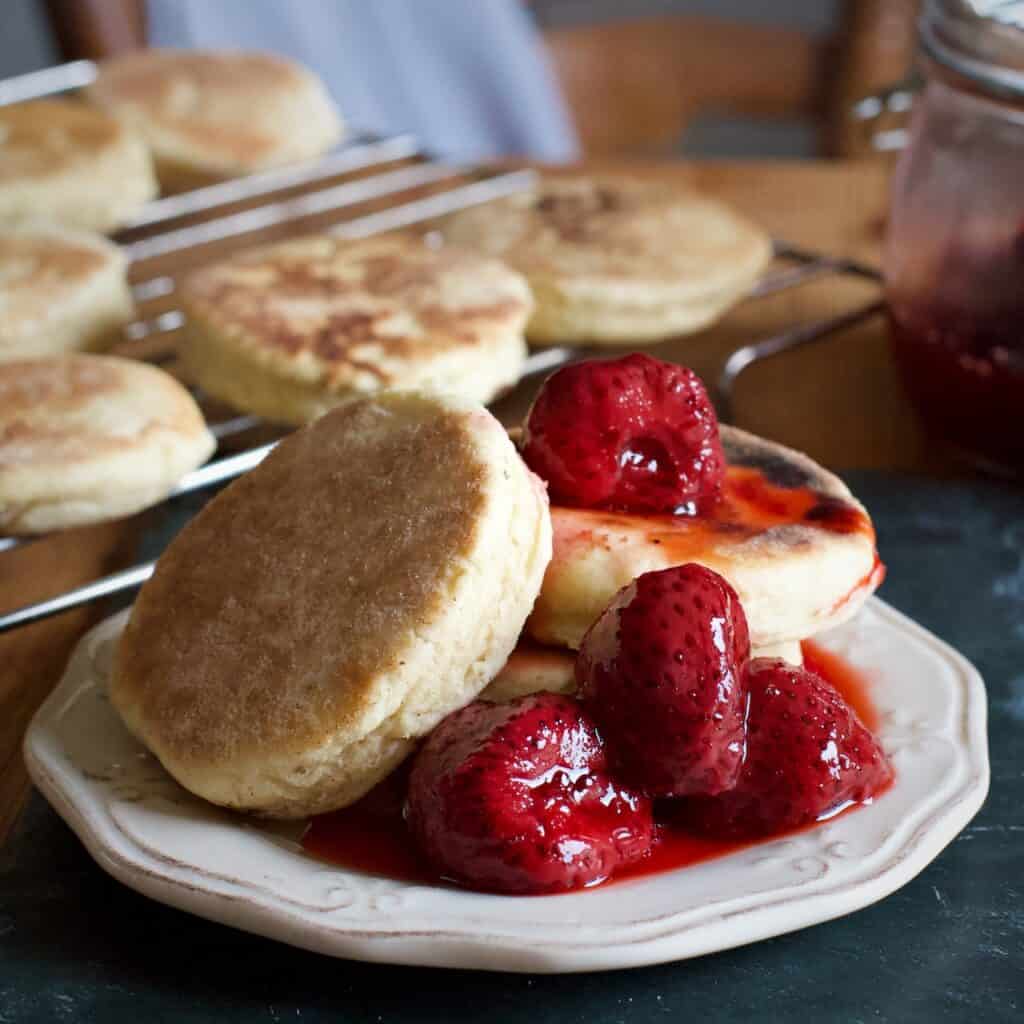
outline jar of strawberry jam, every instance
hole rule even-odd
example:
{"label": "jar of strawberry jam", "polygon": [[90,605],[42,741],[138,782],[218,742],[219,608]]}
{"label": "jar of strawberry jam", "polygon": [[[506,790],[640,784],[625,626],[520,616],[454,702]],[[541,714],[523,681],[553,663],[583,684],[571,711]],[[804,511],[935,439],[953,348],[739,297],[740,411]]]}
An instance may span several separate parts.
{"label": "jar of strawberry jam", "polygon": [[885,266],[887,296],[894,354],[906,387],[930,434],[957,447],[982,466],[1024,475],[1024,3],[995,0],[927,0],[920,24],[925,89],[915,104],[908,143],[895,172]]}

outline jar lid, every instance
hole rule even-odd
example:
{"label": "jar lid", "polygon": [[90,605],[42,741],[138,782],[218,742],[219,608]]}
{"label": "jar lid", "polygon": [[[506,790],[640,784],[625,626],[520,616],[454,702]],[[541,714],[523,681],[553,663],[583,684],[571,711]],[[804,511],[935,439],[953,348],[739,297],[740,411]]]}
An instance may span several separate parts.
{"label": "jar lid", "polygon": [[919,22],[921,45],[926,55],[941,65],[997,94],[1017,98],[1024,96],[1024,3],[1019,0],[928,0]]}

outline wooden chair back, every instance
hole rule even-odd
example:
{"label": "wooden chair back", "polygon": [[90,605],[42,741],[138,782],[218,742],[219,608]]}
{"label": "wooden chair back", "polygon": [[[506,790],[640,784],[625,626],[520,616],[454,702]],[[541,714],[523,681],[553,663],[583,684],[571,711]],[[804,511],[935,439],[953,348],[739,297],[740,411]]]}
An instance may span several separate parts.
{"label": "wooden chair back", "polygon": [[811,121],[817,130],[822,154],[850,156],[866,154],[869,143],[852,119],[850,111],[856,99],[903,78],[912,62],[918,0],[845,0],[837,30],[824,39],[793,29],[686,15],[618,21],[550,29],[544,35],[586,156],[661,155],[676,150],[688,123],[699,114],[710,113],[763,118],[795,117]]}
{"label": "wooden chair back", "polygon": [[43,0],[50,26],[62,56],[67,60],[84,59],[97,60],[146,46],[145,0]]}

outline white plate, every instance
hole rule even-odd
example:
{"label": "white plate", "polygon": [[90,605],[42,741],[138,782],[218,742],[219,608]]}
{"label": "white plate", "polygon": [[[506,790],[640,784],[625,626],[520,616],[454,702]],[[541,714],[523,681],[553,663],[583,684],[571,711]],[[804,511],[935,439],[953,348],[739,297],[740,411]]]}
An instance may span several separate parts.
{"label": "white plate", "polygon": [[104,679],[127,612],[102,623],[81,641],[59,686],[37,714],[26,737],[25,754],[32,778],[102,867],[117,879],[155,899],[226,924],[330,955],[374,961],[513,971],[573,971],[634,966],[687,958],[774,936],[851,912],[879,900],[918,874],[968,822],[985,800],[989,775],[985,727],[986,701],[981,677],[960,655],[907,618],[875,598],[855,621],[823,637],[822,642],[865,673],[881,718],[879,735],[896,768],[896,784],[872,805],[789,839],[770,841],[716,860],[587,892],[535,898],[502,897],[394,881],[328,865],[304,855],[295,841],[297,830],[270,827],[212,807],[183,791],[123,728],[104,695]]}

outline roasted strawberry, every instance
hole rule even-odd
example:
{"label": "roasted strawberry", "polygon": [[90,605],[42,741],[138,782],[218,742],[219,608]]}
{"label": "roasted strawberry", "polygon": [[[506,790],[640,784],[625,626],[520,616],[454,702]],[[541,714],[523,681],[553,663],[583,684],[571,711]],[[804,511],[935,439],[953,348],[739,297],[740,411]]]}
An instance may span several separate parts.
{"label": "roasted strawberry", "polygon": [[639,353],[615,360],[579,362],[559,370],[546,381],[531,409],[524,428],[522,455],[531,468],[548,482],[551,500],[559,504],[643,513],[693,513],[715,502],[720,494],[725,468],[716,415],[701,380],[690,370]]}
{"label": "roasted strawberry", "polygon": [[830,683],[810,671],[781,660],[764,658],[750,661],[746,675],[750,701],[747,729],[747,756],[735,789],[714,797],[697,797],[678,802],[679,817],[702,834],[731,838],[754,838],[802,826],[828,817],[851,804],[866,801],[883,790],[892,779],[892,770],[878,742]]}
{"label": "roasted strawberry", "polygon": [[587,886],[608,878],[616,868],[646,855],[655,836],[651,807],[648,800],[616,786],[606,771],[605,754],[597,731],[577,700],[552,694],[534,694],[504,705],[478,701],[448,716],[431,734],[415,758],[410,778],[407,811],[409,826],[425,854],[443,874],[469,887],[504,893],[548,893]]}
{"label": "roasted strawberry", "polygon": [[616,777],[652,797],[719,793],[734,786],[744,757],[746,694],[741,675],[749,657],[749,636],[746,618],[735,591],[720,575],[700,565],[690,564],[641,575],[617,594],[585,635],[575,666],[579,695],[601,730]]}

